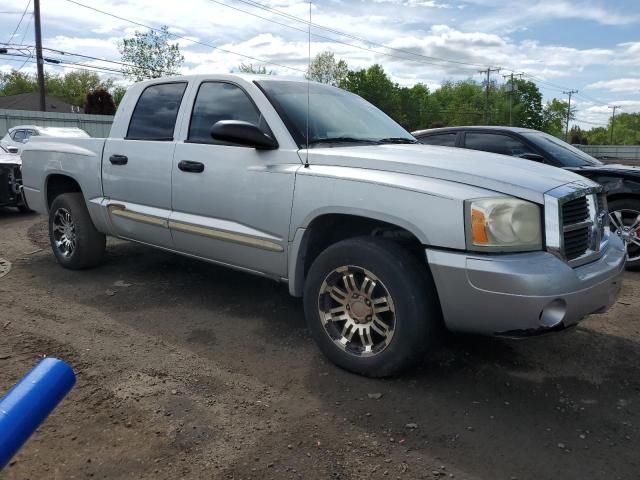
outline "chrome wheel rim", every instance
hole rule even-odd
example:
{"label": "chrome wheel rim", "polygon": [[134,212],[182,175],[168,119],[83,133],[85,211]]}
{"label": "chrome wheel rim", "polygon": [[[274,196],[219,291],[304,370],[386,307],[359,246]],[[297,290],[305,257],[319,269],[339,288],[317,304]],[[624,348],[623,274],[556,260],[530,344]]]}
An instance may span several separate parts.
{"label": "chrome wheel rim", "polygon": [[54,214],[53,223],[53,237],[54,243],[58,251],[65,257],[71,257],[75,251],[77,246],[77,238],[75,226],[70,212],[63,208],[58,208]]}
{"label": "chrome wheel rim", "polygon": [[388,347],[396,330],[396,315],[393,300],[383,282],[371,272],[359,266],[342,266],[331,271],[326,277],[321,286],[318,297],[318,311],[325,332],[340,349],[350,354],[360,357],[376,356]]}
{"label": "chrome wheel rim", "polygon": [[640,260],[640,212],[632,209],[620,209],[609,213],[610,225],[612,232],[619,236],[625,243],[628,259],[630,261]]}

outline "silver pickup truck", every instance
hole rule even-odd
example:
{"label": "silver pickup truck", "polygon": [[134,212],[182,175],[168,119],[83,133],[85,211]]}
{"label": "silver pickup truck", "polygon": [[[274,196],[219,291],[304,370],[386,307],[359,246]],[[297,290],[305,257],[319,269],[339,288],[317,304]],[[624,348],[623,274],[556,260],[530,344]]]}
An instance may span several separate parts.
{"label": "silver pickup truck", "polygon": [[442,326],[452,331],[511,336],[533,335],[569,327],[591,313],[605,311],[613,302],[621,286],[626,254],[621,239],[609,235],[605,202],[598,184],[558,168],[481,152],[422,145],[386,115],[356,95],[325,85],[269,76],[201,75],[157,79],[132,86],[121,103],[108,139],[34,138],[23,150],[23,186],[30,207],[48,216],[51,245],[58,262],[68,269],[95,267],[104,255],[106,234],[286,282],[292,296],[303,297],[307,324],[321,350],[340,367],[373,377],[392,375],[414,363],[433,345]]}

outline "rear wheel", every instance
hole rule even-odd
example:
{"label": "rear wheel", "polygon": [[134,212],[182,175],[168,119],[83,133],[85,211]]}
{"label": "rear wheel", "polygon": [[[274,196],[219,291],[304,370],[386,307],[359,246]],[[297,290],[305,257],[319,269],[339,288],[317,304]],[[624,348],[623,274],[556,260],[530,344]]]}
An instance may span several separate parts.
{"label": "rear wheel", "polygon": [[308,326],[318,346],[327,357],[342,368],[360,374],[373,377],[384,377],[396,374],[418,362],[434,342],[437,330],[441,324],[441,314],[435,289],[426,264],[419,261],[408,251],[393,241],[364,237],[341,241],[321,253],[310,268],[305,284],[305,314]]}
{"label": "rear wheel", "polygon": [[634,199],[621,199],[609,202],[609,211],[610,227],[612,232],[622,238],[625,243],[628,257],[627,264],[627,270],[634,270],[640,269],[640,200]]}
{"label": "rear wheel", "polygon": [[99,264],[103,256],[106,243],[105,236],[96,230],[89,215],[82,193],[67,193],[56,197],[52,203],[49,215],[49,233],[52,250],[58,261],[63,267],[71,269],[81,269],[93,267]]}

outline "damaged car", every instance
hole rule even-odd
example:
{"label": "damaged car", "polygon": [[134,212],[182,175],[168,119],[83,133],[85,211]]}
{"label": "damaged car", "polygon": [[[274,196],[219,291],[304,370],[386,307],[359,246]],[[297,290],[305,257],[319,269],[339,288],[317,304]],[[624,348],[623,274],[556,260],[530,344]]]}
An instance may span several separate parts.
{"label": "damaged car", "polygon": [[0,207],[16,207],[22,212],[29,212],[30,210],[26,202],[22,189],[22,178],[21,171],[22,161],[20,155],[11,152],[4,146],[0,145]]}

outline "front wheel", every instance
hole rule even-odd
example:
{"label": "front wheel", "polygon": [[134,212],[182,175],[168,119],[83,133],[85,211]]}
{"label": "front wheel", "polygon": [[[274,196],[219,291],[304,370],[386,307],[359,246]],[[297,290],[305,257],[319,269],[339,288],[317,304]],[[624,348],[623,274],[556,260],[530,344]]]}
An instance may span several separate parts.
{"label": "front wheel", "polygon": [[396,243],[388,240],[365,237],[341,241],[321,253],[310,268],[305,284],[304,301],[307,324],[318,346],[329,359],[344,369],[370,377],[384,377],[397,374],[421,360],[433,342],[441,322],[441,313],[435,289],[426,263],[419,261],[408,251]]}
{"label": "front wheel", "polygon": [[99,264],[105,251],[106,239],[104,235],[97,231],[92,221],[86,206],[84,198],[81,193],[68,193],[57,196],[52,203],[49,214],[49,229],[50,243],[54,254],[61,265],[66,268],[75,270],[89,268]]}
{"label": "front wheel", "polygon": [[640,200],[634,199],[621,199],[609,202],[609,212],[610,228],[612,233],[618,235],[625,243],[628,258],[626,266],[628,270],[636,270],[640,269]]}

